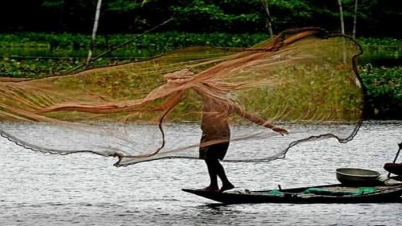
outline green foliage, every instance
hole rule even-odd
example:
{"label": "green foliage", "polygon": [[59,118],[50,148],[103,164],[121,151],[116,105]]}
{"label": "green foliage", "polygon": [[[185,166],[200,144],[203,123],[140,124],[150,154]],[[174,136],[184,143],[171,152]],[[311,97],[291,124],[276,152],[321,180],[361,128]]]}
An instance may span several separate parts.
{"label": "green foliage", "polygon": [[[249,47],[268,38],[265,33],[246,34],[206,33],[202,34],[174,32],[166,32],[162,33],[153,33],[140,36],[137,34],[100,35],[99,34],[94,47],[102,49],[106,49],[110,47],[119,45],[133,38],[139,37],[127,47],[131,48],[138,48],[155,49],[161,52],[184,47],[202,45],[225,47]],[[14,33],[12,34],[5,34],[0,36],[0,48],[19,47],[27,47],[31,46],[38,47],[48,47],[52,49],[88,49],[90,42],[90,35],[75,34],[67,33],[60,34],[50,33]]]}
{"label": "green foliage", "polygon": [[[175,18],[172,22],[162,27],[160,31],[171,31],[201,33],[206,32],[220,32],[243,33],[266,32],[266,13],[262,6],[262,0],[223,0],[219,1],[211,0],[108,0],[102,2],[99,30],[99,34],[138,33],[151,28],[170,18]],[[3,1],[0,10],[0,31],[16,32],[21,31],[48,32],[62,32],[89,34],[92,30],[97,0],[13,0]],[[268,0],[273,24],[274,34],[291,27],[318,26],[334,31],[339,30],[340,25],[337,1],[309,0]],[[368,1],[358,1],[357,24],[357,36],[388,36],[401,37],[400,32],[391,25],[402,20],[401,8],[402,4],[394,0],[372,0]],[[346,31],[351,34],[353,22],[355,0],[342,0]]]}
{"label": "green foliage", "polygon": [[[61,34],[29,33],[17,33],[13,34],[7,34],[0,36],[0,48],[7,49],[17,48],[21,50],[28,49],[32,47],[37,48],[48,49],[50,56],[24,57],[24,53],[16,57],[7,55],[0,59],[0,76],[17,77],[40,77],[65,73],[72,69],[85,63],[87,51],[90,41],[90,35],[72,34],[67,33]],[[243,47],[251,46],[268,38],[266,34],[235,34],[235,35],[219,33],[202,34],[169,32],[165,33],[160,33],[148,34],[140,37],[119,52],[125,54],[121,57],[119,54],[107,55],[95,61],[93,66],[112,65],[127,62],[138,58],[149,57],[175,49],[191,46]],[[110,47],[119,45],[133,38],[133,35],[125,35],[99,36],[95,44],[95,49],[98,53],[109,50]],[[80,56],[70,54],[75,50],[81,53]]]}
{"label": "green foliage", "polygon": [[380,49],[382,50],[391,49],[399,51],[402,51],[402,39],[391,38],[387,37],[379,38],[372,38],[374,37],[368,38],[362,37],[358,39],[359,43],[360,44],[365,47],[367,47],[370,49]]}
{"label": "green foliage", "polygon": [[144,3],[146,1],[127,0],[116,0],[114,1],[109,1],[105,2],[106,6],[106,10],[113,11],[125,12],[140,8]]}
{"label": "green foliage", "polygon": [[63,4],[63,0],[44,0],[42,4],[43,7],[51,9],[55,9],[62,8]]}
{"label": "green foliage", "polygon": [[367,93],[366,102],[368,110],[367,118],[382,119],[402,119],[402,67],[388,68],[380,67],[382,68],[372,68],[369,66],[364,67],[366,68],[362,68],[362,76],[363,82],[367,89]]}
{"label": "green foliage", "polygon": [[[241,33],[246,31],[251,32],[259,31],[254,29],[256,24],[260,24],[264,21],[259,4],[259,1],[253,0],[234,0],[218,1],[220,2],[209,0],[193,0],[183,4],[172,5],[170,8],[172,11],[172,15],[175,19],[175,24],[179,30],[184,30],[192,32],[214,32],[218,30],[222,32],[232,32]],[[259,30],[263,29],[262,25]]]}

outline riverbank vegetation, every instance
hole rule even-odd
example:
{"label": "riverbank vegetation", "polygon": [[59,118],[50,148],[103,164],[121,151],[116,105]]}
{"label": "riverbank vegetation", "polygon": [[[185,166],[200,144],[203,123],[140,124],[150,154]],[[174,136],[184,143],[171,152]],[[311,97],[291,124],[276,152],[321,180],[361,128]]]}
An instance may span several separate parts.
{"label": "riverbank vegetation", "polygon": [[[171,50],[191,46],[248,47],[267,39],[272,35],[289,28],[312,26],[322,27],[330,31],[348,34],[356,38],[363,48],[364,52],[359,61],[361,75],[367,90],[368,117],[378,119],[402,119],[402,84],[400,79],[402,70],[402,43],[400,31],[391,25],[397,23],[402,19],[401,6],[397,1],[387,0],[360,1],[356,0],[323,1],[319,0],[225,0],[221,1],[205,0],[111,0],[107,1],[91,0],[64,1],[60,0],[8,0],[3,2],[0,8],[0,77],[23,78],[41,78],[53,75],[62,75],[86,68],[119,64],[146,59]],[[94,18],[95,12],[99,12],[99,18]]]}
{"label": "riverbank vegetation", "polygon": [[[85,64],[89,37],[84,35],[33,33],[14,33],[0,36],[0,51],[4,52],[0,62],[0,77],[27,78],[37,78],[68,73],[75,68]],[[363,46],[364,52],[360,65],[360,73],[367,91],[367,117],[371,119],[402,119],[402,67],[400,57],[402,53],[402,40],[390,38],[359,38],[358,42]],[[92,67],[119,64],[136,60],[141,60],[170,50],[189,46],[206,45],[232,47],[251,46],[267,38],[266,34],[262,33],[252,34],[227,34],[219,33],[201,34],[168,32],[166,33],[155,33],[137,37],[135,41],[94,61]],[[133,38],[133,35],[113,35],[99,38],[95,48],[99,54],[123,43]]]}
{"label": "riverbank vegetation", "polygon": [[[81,34],[29,33],[9,33],[0,36],[0,77],[32,77],[36,78],[66,73],[85,63],[90,43],[90,36]],[[240,47],[249,47],[269,38],[266,33],[243,34],[209,33],[205,34],[173,32],[142,34],[125,34],[100,36],[94,44],[93,66],[101,66],[118,64],[151,57],[175,49],[192,46]],[[370,64],[374,67],[387,67],[402,66],[402,39],[390,38],[357,38],[358,42],[362,45],[364,53],[360,62],[361,65]],[[125,45],[128,40],[134,40]],[[114,48],[122,45],[122,48]]]}
{"label": "riverbank vegetation", "polygon": [[361,73],[362,79],[364,84],[367,89],[366,100],[366,105],[367,113],[366,117],[370,119],[402,119],[402,67],[396,67],[388,68],[384,67],[372,68],[371,66],[367,66],[361,69]]}

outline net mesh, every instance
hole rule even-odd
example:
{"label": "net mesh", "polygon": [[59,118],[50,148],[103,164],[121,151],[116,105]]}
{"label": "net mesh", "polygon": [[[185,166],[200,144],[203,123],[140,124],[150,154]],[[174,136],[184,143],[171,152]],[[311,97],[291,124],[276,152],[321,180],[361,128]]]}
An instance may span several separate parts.
{"label": "net mesh", "polygon": [[[101,155],[119,157],[116,166],[124,166],[140,162],[166,158],[198,158],[198,147],[206,144],[200,144],[201,133],[200,124],[212,128],[220,123],[232,125],[230,150],[225,161],[268,161],[283,157],[297,143],[332,137],[343,143],[352,139],[361,125],[364,105],[364,92],[357,70],[357,57],[362,54],[361,46],[348,36],[329,33],[319,28],[288,29],[271,39],[248,48],[191,47],[177,50],[146,60],[115,66],[92,69],[69,75],[15,82],[3,80],[0,84],[0,132],[2,136],[26,148],[47,153],[67,154],[81,152],[88,152]],[[217,136],[209,143],[219,143],[225,140]],[[255,116],[261,123],[249,118]]]}

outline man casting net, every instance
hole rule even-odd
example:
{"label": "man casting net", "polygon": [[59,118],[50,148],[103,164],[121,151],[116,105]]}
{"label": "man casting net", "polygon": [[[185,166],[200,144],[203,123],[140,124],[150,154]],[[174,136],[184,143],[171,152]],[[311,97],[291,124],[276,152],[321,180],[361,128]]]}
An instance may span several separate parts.
{"label": "man casting net", "polygon": [[[230,151],[224,160],[231,161],[267,161],[283,157],[291,147],[301,142],[333,137],[341,142],[351,141],[361,123],[364,95],[356,69],[357,57],[362,53],[359,45],[349,37],[341,35],[333,35],[319,28],[304,28],[284,31],[274,38],[248,48],[228,48],[194,47],[176,50],[145,61],[89,70],[74,74],[19,82],[0,82],[0,132],[2,136],[26,148],[47,153],[66,154],[84,152],[118,157],[117,166],[124,166],[140,162],[166,158],[200,158],[199,149],[212,144],[222,144],[230,140]],[[234,127],[229,136],[213,136],[200,143],[203,132],[200,128],[201,120],[210,117],[207,123],[211,128],[223,118]],[[205,107],[206,100],[215,102],[213,109]],[[250,120],[246,114],[257,117],[256,121]],[[227,109],[235,113],[229,115]]]}

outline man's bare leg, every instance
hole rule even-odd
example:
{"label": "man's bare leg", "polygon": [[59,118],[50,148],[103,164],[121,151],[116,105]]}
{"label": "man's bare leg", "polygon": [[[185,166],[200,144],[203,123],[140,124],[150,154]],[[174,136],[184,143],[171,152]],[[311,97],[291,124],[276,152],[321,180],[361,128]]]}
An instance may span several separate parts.
{"label": "man's bare leg", "polygon": [[215,166],[217,174],[221,180],[222,182],[222,186],[220,190],[220,192],[221,192],[235,188],[234,187],[234,186],[228,179],[226,175],[225,171],[223,167],[219,161],[220,160],[216,160],[214,164],[215,164]]}
{"label": "man's bare leg", "polygon": [[207,166],[210,179],[210,184],[208,187],[204,188],[204,190],[209,191],[219,191],[218,182],[218,177],[215,160],[205,160]]}

